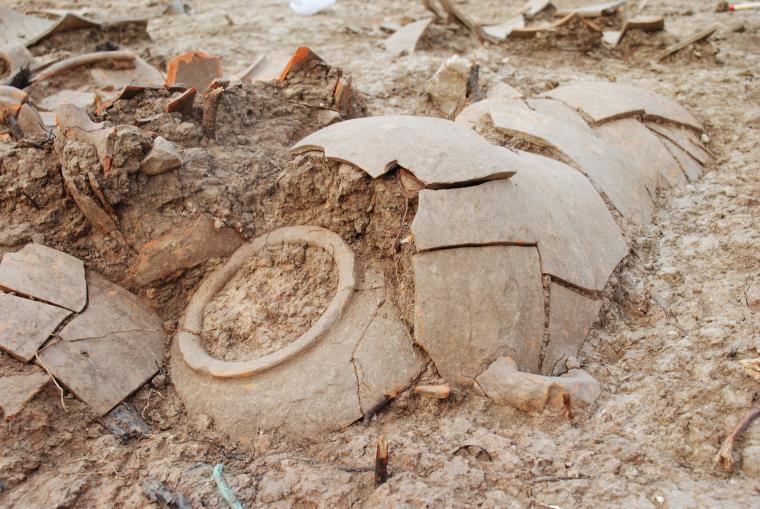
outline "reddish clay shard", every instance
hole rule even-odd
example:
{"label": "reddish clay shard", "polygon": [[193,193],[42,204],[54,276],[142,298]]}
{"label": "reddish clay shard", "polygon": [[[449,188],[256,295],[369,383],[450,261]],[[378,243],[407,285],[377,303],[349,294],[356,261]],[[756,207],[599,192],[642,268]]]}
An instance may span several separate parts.
{"label": "reddish clay shard", "polygon": [[175,57],[170,60],[167,67],[166,86],[182,85],[188,88],[195,87],[198,91],[205,92],[214,80],[223,76],[221,58],[213,56],[201,51],[191,51]]}
{"label": "reddish clay shard", "polygon": [[304,70],[320,64],[324,64],[324,61],[315,53],[307,47],[299,47],[290,59],[280,74],[277,80],[281,82],[285,80],[290,73]]}
{"label": "reddish clay shard", "polygon": [[197,90],[195,87],[191,87],[173,99],[165,106],[164,111],[168,113],[176,112],[180,112],[181,114],[189,116],[193,114],[193,106],[194,100],[197,94]]}
{"label": "reddish clay shard", "polygon": [[28,93],[14,87],[0,85],[0,107],[5,109],[15,116],[20,109],[22,104],[26,103],[28,98]]}
{"label": "reddish clay shard", "polygon": [[228,256],[242,244],[242,240],[235,231],[227,227],[215,228],[214,221],[208,216],[200,216],[191,224],[177,229],[162,237],[146,243],[140,250],[136,264],[130,271],[130,276],[138,286],[144,286],[177,271],[190,268],[212,258],[220,258]]}

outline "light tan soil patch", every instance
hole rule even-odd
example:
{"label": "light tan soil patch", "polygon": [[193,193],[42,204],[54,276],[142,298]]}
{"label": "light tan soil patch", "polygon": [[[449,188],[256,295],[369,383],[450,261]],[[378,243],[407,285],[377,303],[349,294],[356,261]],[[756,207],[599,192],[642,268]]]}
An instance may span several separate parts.
{"label": "light tan soil patch", "polygon": [[329,304],[335,294],[338,278],[336,266],[330,254],[322,249],[305,245],[285,244],[263,250],[239,271],[204,310],[203,345],[210,355],[216,358],[229,361],[239,361],[259,358],[277,351],[295,340],[304,333],[318,320]]}

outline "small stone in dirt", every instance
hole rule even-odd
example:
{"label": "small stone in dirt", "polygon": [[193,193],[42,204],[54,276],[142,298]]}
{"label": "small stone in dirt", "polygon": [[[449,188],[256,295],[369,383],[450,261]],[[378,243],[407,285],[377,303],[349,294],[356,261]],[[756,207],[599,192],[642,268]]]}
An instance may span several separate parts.
{"label": "small stone in dirt", "polygon": [[168,382],[166,374],[162,373],[159,373],[151,379],[151,384],[154,388],[159,389],[165,388]]}
{"label": "small stone in dirt", "polygon": [[6,226],[0,230],[0,246],[5,247],[13,247],[27,241],[32,233],[32,226],[28,223],[21,223]]}
{"label": "small stone in dirt", "polygon": [[206,431],[210,430],[213,424],[213,419],[209,416],[205,414],[199,414],[194,420],[194,424],[196,428],[200,431]]}
{"label": "small stone in dirt", "polygon": [[425,89],[433,105],[437,107],[445,118],[452,119],[462,110],[465,104],[468,82],[473,64],[468,60],[456,55],[444,62],[428,82]]}
{"label": "small stone in dirt", "polygon": [[149,175],[157,175],[180,167],[182,163],[175,145],[171,142],[160,136],[155,139],[152,149],[142,161],[140,167],[142,173]]}
{"label": "small stone in dirt", "polygon": [[122,403],[115,408],[103,418],[103,424],[107,430],[119,439],[123,443],[127,443],[133,439],[151,433],[151,428],[131,404],[127,403]]}
{"label": "small stone in dirt", "polygon": [[155,479],[151,478],[142,482],[143,491],[148,499],[156,503],[161,507],[166,507],[174,509],[191,509],[191,505],[187,498],[182,494],[172,490],[166,485]]}

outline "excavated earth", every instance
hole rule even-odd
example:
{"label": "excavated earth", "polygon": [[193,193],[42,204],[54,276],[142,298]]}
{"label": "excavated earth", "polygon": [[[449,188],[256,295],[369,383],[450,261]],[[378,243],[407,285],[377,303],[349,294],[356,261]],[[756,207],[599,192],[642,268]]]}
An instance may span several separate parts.
{"label": "excavated earth", "polygon": [[[579,356],[580,365],[601,383],[602,394],[591,407],[576,409],[571,419],[560,413],[528,414],[458,390],[447,400],[430,400],[404,391],[374,416],[316,441],[294,441],[277,432],[256,434],[245,448],[221,434],[207,415],[189,418],[170,381],[167,358],[161,372],[126,401],[151,429],[124,433],[108,419],[96,417],[85,404],[49,383],[13,420],[0,422],[0,507],[166,507],[145,495],[154,480],[185,496],[193,507],[225,507],[211,474],[214,464],[224,463],[226,480],[246,507],[738,507],[760,506],[760,422],[751,426],[737,447],[737,465],[731,473],[715,467],[712,461],[721,444],[760,394],[758,381],[746,375],[738,361],[760,357],[760,164],[759,12],[716,13],[713,0],[630,1],[629,7],[666,17],[666,33],[630,33],[616,49],[601,46],[598,39],[567,29],[538,39],[481,44],[456,24],[432,24],[414,54],[396,57],[382,50],[383,24],[404,24],[426,15],[419,2],[342,0],[316,17],[298,17],[281,1],[190,1],[191,16],[162,16],[157,2],[26,2],[5,0],[2,5],[18,9],[94,7],[108,17],[152,15],[147,38],[133,31],[58,34],[34,48],[35,55],[87,52],[108,41],[133,50],[158,67],[182,51],[201,50],[221,56],[226,72],[242,71],[259,53],[291,54],[297,46],[308,45],[330,65],[352,75],[356,100],[344,114],[314,106],[329,100],[332,90],[317,82],[259,83],[231,89],[221,97],[214,139],[204,135],[200,120],[162,112],[170,92],[148,92],[118,103],[97,119],[139,125],[174,142],[183,153],[183,170],[148,178],[125,166],[101,183],[110,202],[121,206],[124,243],[95,233],[65,192],[58,160],[72,173],[97,163],[92,148],[61,140],[38,147],[0,142],[0,254],[34,240],[81,258],[87,266],[142,296],[162,317],[168,339],[197,284],[243,241],[282,226],[308,223],[333,230],[351,245],[360,265],[372,260],[381,269],[407,327],[413,323],[410,227],[417,203],[405,197],[394,175],[371,180],[362,172],[308,153],[293,158],[286,150],[299,139],[341,118],[388,114],[435,114],[424,95],[425,83],[448,57],[457,53],[479,64],[483,91],[503,81],[532,96],[579,79],[615,80],[649,88],[681,102],[705,124],[713,159],[701,180],[658,193],[654,222],[635,233],[631,253],[613,277],[598,321]],[[288,343],[311,325],[334,292],[336,275],[330,259],[314,248],[290,247],[247,265],[207,309],[205,344],[211,353],[235,359],[256,357]],[[176,228],[222,235],[224,248],[211,261],[173,272],[139,271],[142,247]],[[456,5],[481,21],[505,20],[523,1],[469,0]],[[716,35],[661,62],[656,58],[669,44],[716,21],[722,24]],[[379,436],[390,442],[389,480],[376,488],[371,469]],[[250,297],[258,313],[247,323],[228,305]],[[22,373],[23,364],[0,352],[0,376]],[[421,377],[422,384],[441,381],[431,367]],[[196,222],[201,213],[214,218],[212,226]],[[240,334],[257,344],[231,341]],[[138,138],[130,150],[142,151]]]}
{"label": "excavated earth", "polygon": [[279,247],[271,248],[248,262],[207,306],[205,310],[203,335],[204,347],[213,357],[225,360],[245,360],[261,357],[280,349],[304,333],[322,314],[335,294],[338,278],[334,262],[325,250],[307,246],[286,244]]}

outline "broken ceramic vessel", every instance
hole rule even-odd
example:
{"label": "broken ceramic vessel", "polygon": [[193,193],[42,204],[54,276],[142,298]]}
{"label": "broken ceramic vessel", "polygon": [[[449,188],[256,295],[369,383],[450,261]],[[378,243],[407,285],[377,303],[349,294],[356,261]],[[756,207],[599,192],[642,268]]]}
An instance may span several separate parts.
{"label": "broken ceramic vessel", "polygon": [[[697,177],[710,156],[700,141],[701,125],[677,103],[654,93],[610,82],[587,85],[598,95],[592,100],[580,84],[557,88],[542,98],[526,99],[510,86],[497,87],[487,98],[464,109],[456,122],[434,118],[399,116],[362,118],[334,124],[308,136],[291,149],[333,163],[336,171],[347,165],[378,181],[397,173],[400,192],[416,204],[408,242],[414,243],[414,346],[385,291],[397,291],[370,268],[352,270],[353,253],[339,236],[323,229],[302,227],[277,230],[240,249],[226,266],[206,281],[188,306],[183,328],[175,339],[172,366],[176,388],[191,412],[211,415],[222,429],[243,440],[259,429],[277,429],[300,435],[341,428],[362,416],[395,390],[406,385],[422,371],[427,355],[442,379],[463,389],[477,387],[493,401],[531,410],[556,407],[567,398],[590,404],[599,393],[598,384],[586,373],[566,364],[578,353],[603,304],[603,295],[612,275],[629,252],[626,238],[652,217],[656,192]],[[270,242],[310,242],[329,247],[342,274],[336,298],[312,331],[281,351],[247,362],[227,362],[212,358],[201,347],[202,311],[209,298],[223,287],[250,254]],[[484,132],[507,148],[492,144],[475,131]],[[526,394],[514,392],[523,382]],[[365,382],[375,389],[366,393]]]}
{"label": "broken ceramic vessel", "polygon": [[[382,274],[371,268],[362,270],[357,266],[353,250],[336,234],[319,227],[295,226],[276,230],[240,247],[221,269],[206,278],[189,303],[179,332],[175,338],[171,363],[173,381],[189,412],[212,417],[217,427],[245,444],[260,430],[279,430],[292,435],[303,436],[346,427],[385,399],[407,386],[425,366],[423,356],[415,351],[405,327],[388,299]],[[331,254],[338,271],[338,284],[333,299],[317,321],[301,336],[274,352],[248,360],[226,361],[214,358],[203,348],[201,340],[204,310],[209,303],[257,252],[287,243],[314,246]]]}

